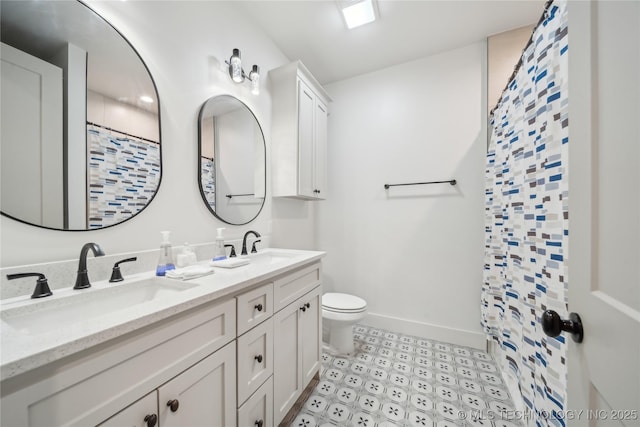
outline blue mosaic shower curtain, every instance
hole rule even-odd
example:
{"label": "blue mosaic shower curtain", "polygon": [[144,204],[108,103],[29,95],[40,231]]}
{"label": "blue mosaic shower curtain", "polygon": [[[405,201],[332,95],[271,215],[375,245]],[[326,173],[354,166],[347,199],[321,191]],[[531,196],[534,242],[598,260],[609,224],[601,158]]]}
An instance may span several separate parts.
{"label": "blue mosaic shower curtain", "polygon": [[565,425],[563,415],[566,399],[566,337],[549,338],[541,331],[540,318],[545,309],[552,309],[567,318],[567,293],[568,185],[567,179],[568,109],[567,79],[568,35],[566,1],[555,1],[547,6],[544,18],[533,32],[532,42],[522,54],[522,64],[509,84],[492,115],[490,141],[487,157],[485,209],[486,244],[482,304],[482,324],[487,335],[498,344],[497,361],[520,390],[526,407],[522,418],[526,425]]}

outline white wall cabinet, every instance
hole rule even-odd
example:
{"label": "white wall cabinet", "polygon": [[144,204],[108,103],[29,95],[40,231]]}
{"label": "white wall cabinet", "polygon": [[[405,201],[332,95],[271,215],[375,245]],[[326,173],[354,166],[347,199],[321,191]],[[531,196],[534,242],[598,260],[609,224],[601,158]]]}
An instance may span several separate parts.
{"label": "white wall cabinet", "polygon": [[273,93],[272,98],[273,114],[272,134],[273,196],[278,197],[290,197],[311,200],[323,199],[327,197],[327,132],[328,104],[332,99],[300,61],[295,61],[269,72]]}
{"label": "white wall cabinet", "polygon": [[319,305],[321,296],[321,286],[317,286],[311,291],[293,302],[274,315],[274,346],[277,350],[278,356],[274,361],[274,420],[276,425],[280,423],[302,393],[304,389],[320,368],[321,344],[321,309]]}

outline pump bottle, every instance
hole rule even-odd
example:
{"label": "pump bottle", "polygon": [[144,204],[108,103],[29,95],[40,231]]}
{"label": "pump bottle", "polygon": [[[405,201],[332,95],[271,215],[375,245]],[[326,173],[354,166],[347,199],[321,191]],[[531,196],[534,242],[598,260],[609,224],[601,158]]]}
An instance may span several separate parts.
{"label": "pump bottle", "polygon": [[224,238],[222,234],[225,228],[217,228],[217,235],[215,243],[215,253],[213,261],[218,261],[226,259],[226,251],[224,245]]}
{"label": "pump bottle", "polygon": [[175,264],[173,260],[172,249],[171,244],[169,240],[170,232],[168,231],[161,231],[162,239],[160,246],[160,255],[156,270],[156,276],[165,276],[166,271],[173,270],[175,269]]}

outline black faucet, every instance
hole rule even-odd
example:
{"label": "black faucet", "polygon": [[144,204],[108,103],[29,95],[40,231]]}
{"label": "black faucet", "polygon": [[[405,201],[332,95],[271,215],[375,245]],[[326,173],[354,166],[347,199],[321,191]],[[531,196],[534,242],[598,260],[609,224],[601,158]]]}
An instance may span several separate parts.
{"label": "black faucet", "polygon": [[82,247],[79,259],[79,263],[76,281],[73,289],[82,289],[87,288],[91,286],[88,276],[87,271],[87,255],[89,250],[93,251],[94,256],[103,256],[105,255],[103,251],[98,244],[94,243],[87,243]]}
{"label": "black faucet", "polygon": [[39,298],[46,297],[52,295],[52,293],[48,285],[48,282],[44,274],[40,273],[20,273],[16,274],[9,274],[6,276],[9,281],[14,279],[34,276],[38,277],[36,286],[30,298]]}
{"label": "black faucet", "polygon": [[249,230],[244,234],[242,248],[241,255],[247,255],[247,246],[246,248],[247,239],[248,235],[253,234],[256,238],[260,238],[261,236],[258,232],[251,230]]}

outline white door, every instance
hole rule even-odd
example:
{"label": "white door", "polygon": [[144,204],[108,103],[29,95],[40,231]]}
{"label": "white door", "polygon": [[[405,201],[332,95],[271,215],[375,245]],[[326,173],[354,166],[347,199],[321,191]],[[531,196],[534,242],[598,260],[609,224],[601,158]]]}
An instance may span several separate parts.
{"label": "white door", "polygon": [[63,137],[62,114],[63,110],[62,69],[3,43],[0,48],[1,93],[1,179],[2,211],[8,214],[33,224],[63,229]]}
{"label": "white door", "polygon": [[327,150],[328,112],[327,107],[321,102],[320,98],[316,98],[315,111],[315,129],[314,152],[314,186],[316,191],[315,196],[320,199],[327,199]]}
{"label": "white door", "polygon": [[569,155],[569,310],[580,314],[584,327],[584,341],[579,345],[569,339],[568,362],[568,425],[640,426],[640,284],[640,1],[573,2],[569,2],[569,110],[570,132]]}

